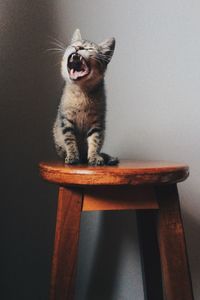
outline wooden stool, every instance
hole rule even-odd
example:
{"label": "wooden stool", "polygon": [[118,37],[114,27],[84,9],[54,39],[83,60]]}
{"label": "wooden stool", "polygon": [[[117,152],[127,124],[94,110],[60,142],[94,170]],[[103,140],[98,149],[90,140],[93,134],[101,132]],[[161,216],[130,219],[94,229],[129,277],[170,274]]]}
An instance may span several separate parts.
{"label": "wooden stool", "polygon": [[57,219],[52,267],[52,274],[50,300],[74,300],[74,288],[77,258],[81,211],[110,210],[137,210],[137,218],[142,256],[146,296],[148,300],[192,300],[193,296],[186,249],[184,232],[176,183],[185,180],[189,173],[188,167],[184,165],[164,162],[145,162],[121,161],[119,166],[90,167],[85,165],[70,166],[59,163],[40,163],[40,173],[44,180],[58,184],[59,188]]}

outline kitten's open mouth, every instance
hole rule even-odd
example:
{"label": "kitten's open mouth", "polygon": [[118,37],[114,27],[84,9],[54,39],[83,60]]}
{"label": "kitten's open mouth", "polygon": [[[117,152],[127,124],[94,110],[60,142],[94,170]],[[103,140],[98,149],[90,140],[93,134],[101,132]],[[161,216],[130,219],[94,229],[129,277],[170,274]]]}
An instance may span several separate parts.
{"label": "kitten's open mouth", "polygon": [[76,53],[72,53],[69,57],[68,60],[68,65],[67,65],[70,78],[73,80],[77,80],[82,78],[89,74],[90,70],[90,69],[86,61],[80,54]]}

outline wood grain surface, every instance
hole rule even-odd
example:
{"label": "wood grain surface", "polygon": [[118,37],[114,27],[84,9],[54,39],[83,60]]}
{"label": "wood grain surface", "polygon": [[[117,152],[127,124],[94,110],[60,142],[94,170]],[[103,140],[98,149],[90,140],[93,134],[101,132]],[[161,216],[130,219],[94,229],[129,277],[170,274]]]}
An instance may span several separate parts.
{"label": "wood grain surface", "polygon": [[84,188],[83,197],[83,211],[92,211],[115,210],[124,210],[153,209],[158,209],[158,204],[155,197],[154,189],[150,186],[105,186],[97,186],[93,187],[89,186]]}
{"label": "wood grain surface", "polygon": [[170,300],[193,300],[193,293],[187,254],[186,247],[184,230],[181,216],[180,209],[178,193],[176,185],[172,185],[162,186],[156,188],[156,192],[159,205],[158,215],[158,219],[157,228],[162,270],[164,291],[165,299]]}
{"label": "wood grain surface", "polygon": [[80,165],[72,166],[57,162],[40,162],[40,175],[46,180],[54,183],[72,185],[128,185],[151,184],[155,184],[176,183],[185,180],[189,174],[189,167],[183,164],[154,161],[148,161],[146,162],[122,160],[118,166],[107,166],[93,167],[85,165]]}
{"label": "wood grain surface", "polygon": [[80,217],[82,205],[82,193],[76,187],[76,190],[67,188],[62,188],[62,186],[59,190],[56,229],[55,235],[54,250],[52,265],[51,287],[50,294],[50,300],[70,300],[74,299],[75,279],[76,271],[77,255],[79,235],[80,225]]}

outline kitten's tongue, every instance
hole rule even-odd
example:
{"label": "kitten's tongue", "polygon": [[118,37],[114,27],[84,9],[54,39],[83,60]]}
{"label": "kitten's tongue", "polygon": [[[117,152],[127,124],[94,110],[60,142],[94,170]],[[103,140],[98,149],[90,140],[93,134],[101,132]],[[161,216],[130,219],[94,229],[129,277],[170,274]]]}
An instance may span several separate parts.
{"label": "kitten's tongue", "polygon": [[86,67],[86,69],[78,71],[73,69],[70,70],[70,75],[71,79],[75,80],[84,76],[88,74],[89,72],[89,71]]}

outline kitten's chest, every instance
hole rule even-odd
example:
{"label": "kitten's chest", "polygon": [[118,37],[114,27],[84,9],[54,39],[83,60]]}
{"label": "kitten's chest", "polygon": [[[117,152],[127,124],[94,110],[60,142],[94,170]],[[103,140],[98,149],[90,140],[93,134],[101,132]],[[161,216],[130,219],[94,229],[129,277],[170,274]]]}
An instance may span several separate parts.
{"label": "kitten's chest", "polygon": [[82,90],[75,86],[70,89],[70,87],[66,90],[62,98],[61,104],[62,110],[69,121],[71,121],[79,131],[85,131],[89,130],[92,126],[104,124],[105,112],[105,98],[103,97],[104,93],[95,93],[92,97],[84,93]]}
{"label": "kitten's chest", "polygon": [[97,110],[93,107],[91,107],[87,105],[82,105],[76,109],[75,116],[75,121],[76,127],[82,131],[86,131],[90,128],[92,123],[93,123],[97,120],[98,116],[97,117],[98,113]]}
{"label": "kitten's chest", "polygon": [[81,103],[78,105],[71,105],[67,107],[66,106],[65,112],[67,119],[73,123],[78,130],[82,131],[86,131],[97,124],[101,126],[101,123],[103,123],[104,119],[105,110],[103,106],[104,105],[97,105],[94,103]]}

